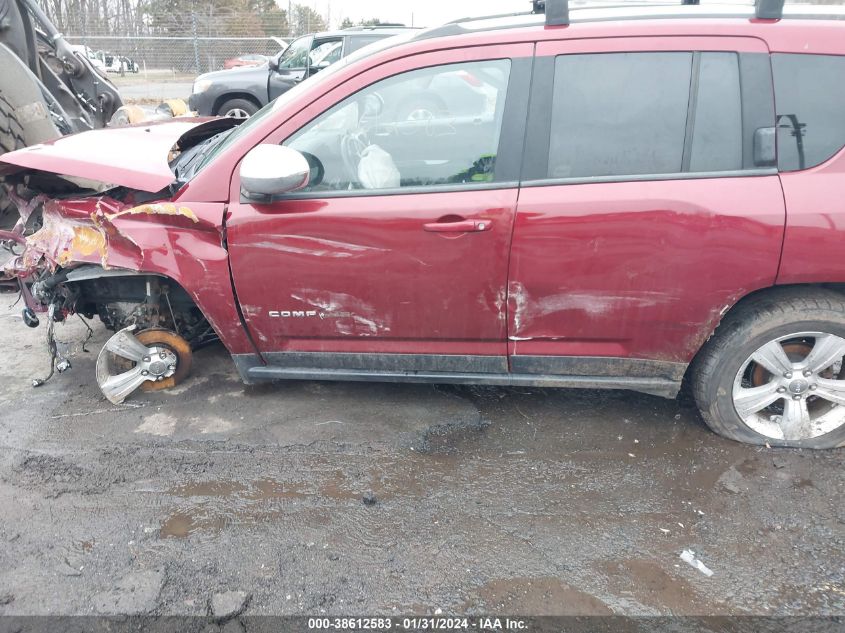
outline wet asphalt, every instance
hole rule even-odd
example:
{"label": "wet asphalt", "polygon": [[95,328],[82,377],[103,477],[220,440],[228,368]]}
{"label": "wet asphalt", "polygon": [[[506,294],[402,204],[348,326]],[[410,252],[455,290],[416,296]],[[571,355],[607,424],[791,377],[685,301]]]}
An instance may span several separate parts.
{"label": "wet asphalt", "polygon": [[[192,378],[172,392],[136,394],[120,407],[104,401],[93,379],[94,354],[109,334],[98,324],[87,354],[78,348],[85,331],[78,319],[56,329],[58,337],[69,344],[74,369],[33,390],[30,379],[46,374],[45,331],[24,328],[9,294],[0,294],[0,615],[131,614],[205,615],[216,593],[245,600],[246,614],[415,614],[448,613],[684,615],[845,615],[845,451],[776,450],[740,445],[711,434],[687,400],[673,401],[625,392],[301,382],[244,388],[222,346],[197,351]],[[714,574],[708,577],[679,558],[688,549]]]}

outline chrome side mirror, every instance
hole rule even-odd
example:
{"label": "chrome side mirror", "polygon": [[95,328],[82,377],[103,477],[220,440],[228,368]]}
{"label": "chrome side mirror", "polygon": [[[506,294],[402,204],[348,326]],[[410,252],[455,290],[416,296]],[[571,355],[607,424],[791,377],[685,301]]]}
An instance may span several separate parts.
{"label": "chrome side mirror", "polygon": [[267,198],[299,190],[308,186],[310,178],[310,167],[308,161],[300,152],[282,145],[262,144],[253,148],[243,159],[240,166],[241,190],[249,198]]}

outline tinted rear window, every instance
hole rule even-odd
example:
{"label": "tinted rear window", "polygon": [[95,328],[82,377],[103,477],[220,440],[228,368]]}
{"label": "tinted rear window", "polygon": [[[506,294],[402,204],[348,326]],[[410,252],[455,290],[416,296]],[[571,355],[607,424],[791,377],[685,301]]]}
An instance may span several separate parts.
{"label": "tinted rear window", "polygon": [[548,177],[553,179],[741,170],[743,136],[739,60],[737,53],[643,52],[559,56],[556,61]]}
{"label": "tinted rear window", "polygon": [[734,53],[709,53],[701,53],[693,132],[688,171],[699,172],[742,170],[742,111],[738,55]]}
{"label": "tinted rear window", "polygon": [[802,54],[776,54],[772,56],[778,126],[778,152],[779,168],[783,171],[791,171],[816,166],[829,159],[845,145],[845,57]]}
{"label": "tinted rear window", "polygon": [[549,167],[549,178],[571,178],[599,176],[675,173],[681,171],[690,87],[692,53],[609,53],[559,56],[556,60]]}

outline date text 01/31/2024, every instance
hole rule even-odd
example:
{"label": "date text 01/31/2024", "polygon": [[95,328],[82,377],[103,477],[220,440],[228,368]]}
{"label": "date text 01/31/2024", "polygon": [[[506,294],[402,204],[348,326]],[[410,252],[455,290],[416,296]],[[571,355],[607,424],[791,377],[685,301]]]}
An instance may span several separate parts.
{"label": "date text 01/31/2024", "polygon": [[385,631],[395,630],[408,631],[527,631],[528,623],[524,620],[516,618],[482,617],[471,618],[463,617],[419,617],[387,618],[377,617],[367,618],[361,617],[351,618],[308,618],[308,630]]}

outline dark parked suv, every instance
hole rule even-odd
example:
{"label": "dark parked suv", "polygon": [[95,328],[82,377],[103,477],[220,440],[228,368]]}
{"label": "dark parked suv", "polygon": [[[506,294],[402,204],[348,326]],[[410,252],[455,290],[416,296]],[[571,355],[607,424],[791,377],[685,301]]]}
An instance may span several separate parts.
{"label": "dark parked suv", "polygon": [[[709,427],[729,438],[757,444],[813,448],[845,446],[845,7],[727,5],[578,8],[568,20],[565,0],[546,1],[547,19],[535,15],[471,20],[386,40],[338,62],[280,97],[247,121],[182,119],[85,133],[2,155],[2,172],[11,177],[24,221],[43,204],[42,229],[31,235],[0,233],[20,244],[5,272],[21,280],[26,324],[36,324],[39,309],[51,324],[75,313],[99,318],[116,333],[98,356],[96,378],[106,398],[117,404],[137,389],[171,388],[191,369],[191,348],[220,338],[246,383],[286,379],[414,382],[625,389],[673,398],[687,381]],[[73,191],[94,179],[112,186]]]}
{"label": "dark parked suv", "polygon": [[267,64],[206,73],[196,78],[189,102],[191,109],[204,116],[219,115],[237,118],[247,118],[271,101],[314,73],[376,41],[399,34],[407,32],[407,28],[400,26],[379,26],[375,27],[355,27],[339,31],[311,34],[295,39],[287,49],[270,59]]}

